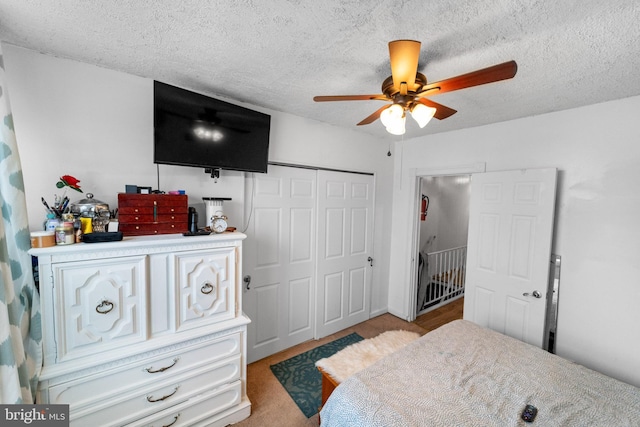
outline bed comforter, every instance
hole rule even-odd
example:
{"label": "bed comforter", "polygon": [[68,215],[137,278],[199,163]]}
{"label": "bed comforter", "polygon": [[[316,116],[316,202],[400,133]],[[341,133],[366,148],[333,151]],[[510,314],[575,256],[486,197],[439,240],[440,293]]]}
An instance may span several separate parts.
{"label": "bed comforter", "polygon": [[[431,332],[349,378],[335,389],[320,413],[321,427],[376,426],[396,427],[413,426],[640,426],[640,389],[609,377],[535,347],[464,320],[458,320]],[[526,423],[519,418],[526,404],[532,404],[539,409],[533,424]]]}

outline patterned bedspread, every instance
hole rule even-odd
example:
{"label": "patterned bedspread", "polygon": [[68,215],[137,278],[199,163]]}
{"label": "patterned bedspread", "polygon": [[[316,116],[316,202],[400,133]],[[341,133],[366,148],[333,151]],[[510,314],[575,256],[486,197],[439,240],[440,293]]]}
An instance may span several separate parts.
{"label": "patterned bedspread", "polygon": [[[640,426],[640,389],[606,376],[522,342],[463,320],[457,320],[431,332],[349,378],[336,388],[320,413],[321,427],[473,426]],[[534,423],[528,424],[519,418],[526,404],[532,404],[539,409]]]}

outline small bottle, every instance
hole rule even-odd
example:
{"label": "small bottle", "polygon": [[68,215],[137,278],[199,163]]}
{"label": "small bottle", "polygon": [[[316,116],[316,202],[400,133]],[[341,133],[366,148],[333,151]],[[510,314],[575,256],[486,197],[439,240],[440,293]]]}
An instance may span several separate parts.
{"label": "small bottle", "polygon": [[74,220],[73,224],[75,239],[75,243],[81,243],[83,240],[82,224],[80,218],[78,218]]}
{"label": "small bottle", "polygon": [[198,219],[198,214],[195,208],[193,207],[189,207],[188,226],[189,232],[193,234],[196,234],[198,230],[197,231]]}
{"label": "small bottle", "polygon": [[58,225],[55,229],[55,236],[57,245],[66,245],[75,243],[74,227],[72,222],[65,222]]}
{"label": "small bottle", "polygon": [[54,216],[56,215],[52,213],[48,213],[50,214],[47,214],[47,219],[45,223],[45,231],[51,231],[55,232],[56,227],[61,224],[59,219]]}

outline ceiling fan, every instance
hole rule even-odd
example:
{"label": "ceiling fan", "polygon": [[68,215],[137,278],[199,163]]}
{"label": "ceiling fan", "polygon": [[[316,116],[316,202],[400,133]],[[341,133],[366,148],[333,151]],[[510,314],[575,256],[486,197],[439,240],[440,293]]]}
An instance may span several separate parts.
{"label": "ceiling fan", "polygon": [[441,120],[447,118],[456,113],[456,110],[432,101],[426,97],[512,78],[517,73],[517,65],[514,60],[433,83],[427,82],[426,76],[418,72],[418,64],[421,43],[413,40],[397,40],[389,43],[390,62],[392,75],[384,80],[382,84],[382,94],[358,95],[314,96],[315,102],[369,100],[391,101],[391,103],[380,108],[356,125],[367,125],[380,118],[389,133],[399,135],[404,134],[406,113],[408,110],[422,129],[432,117]]}

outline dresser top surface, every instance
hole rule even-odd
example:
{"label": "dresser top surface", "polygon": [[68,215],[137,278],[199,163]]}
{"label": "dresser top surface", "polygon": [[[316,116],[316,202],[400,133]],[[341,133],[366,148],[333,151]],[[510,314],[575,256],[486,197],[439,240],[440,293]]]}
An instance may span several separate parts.
{"label": "dresser top surface", "polygon": [[229,246],[238,245],[242,240],[246,238],[245,234],[238,232],[227,232],[219,234],[185,236],[181,234],[148,235],[140,236],[126,236],[120,241],[96,243],[80,243],[65,245],[58,245],[50,247],[40,248],[31,248],[28,253],[34,256],[71,254],[115,250],[141,248],[151,248],[167,246],[175,247],[195,245],[204,244],[202,245],[212,244],[217,246],[221,244],[228,244]]}

